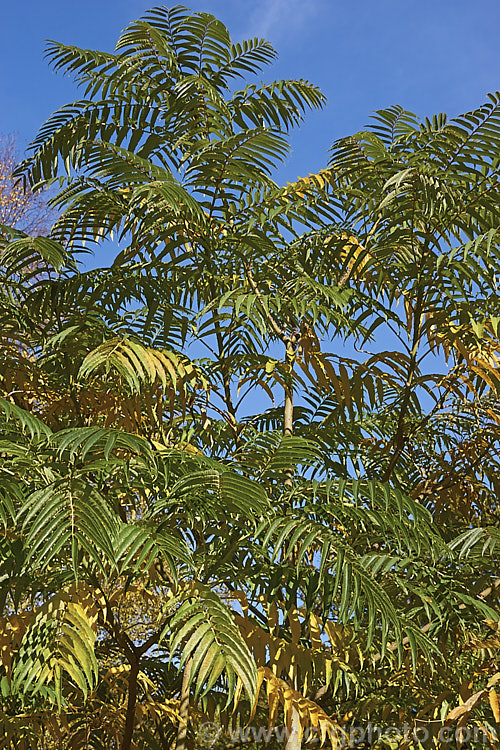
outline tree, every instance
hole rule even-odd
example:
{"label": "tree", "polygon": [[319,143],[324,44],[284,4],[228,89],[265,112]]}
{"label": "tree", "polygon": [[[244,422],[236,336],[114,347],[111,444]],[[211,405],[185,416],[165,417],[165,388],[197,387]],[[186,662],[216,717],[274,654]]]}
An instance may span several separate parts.
{"label": "tree", "polygon": [[12,175],[19,160],[14,137],[10,136],[0,136],[0,225],[16,228],[30,234],[44,234],[49,230],[51,223],[45,195],[41,192],[35,193],[31,189],[25,190],[20,182],[13,179]]}
{"label": "tree", "polygon": [[[274,50],[260,39],[233,45],[224,26],[211,16],[161,7],[124,30],[114,55],[53,44],[48,51],[55,68],[74,73],[85,98],[58,111],[42,128],[19,172],[33,185],[63,178],[53,203],[60,213],[48,238],[19,237],[2,251],[4,329],[11,335],[3,353],[2,559],[4,608],[3,648],[13,651],[2,679],[5,747],[59,742],[69,747],[183,747],[204,740],[196,731],[209,719],[227,730],[255,721],[288,727],[287,748],[300,747],[304,729],[313,727],[333,746],[341,744],[354,719],[414,723],[469,695],[457,715],[463,725],[474,708],[493,711],[497,663],[479,661],[473,649],[497,647],[482,634],[497,618],[494,605],[498,536],[495,467],[497,446],[496,299],[498,200],[498,100],[448,125],[443,117],[422,124],[397,108],[378,113],[374,130],[334,144],[330,167],[284,188],[272,182],[272,171],[286,154],[289,130],[308,108],[324,102],[318,89],[300,80],[233,88],[233,82],[275,58]],[[76,266],[82,247],[114,233],[121,247],[112,266],[87,272]],[[384,325],[393,332],[394,349],[355,358],[346,347],[377,346]],[[439,375],[429,375],[421,362],[428,347]],[[259,407],[266,393],[273,406]]]}

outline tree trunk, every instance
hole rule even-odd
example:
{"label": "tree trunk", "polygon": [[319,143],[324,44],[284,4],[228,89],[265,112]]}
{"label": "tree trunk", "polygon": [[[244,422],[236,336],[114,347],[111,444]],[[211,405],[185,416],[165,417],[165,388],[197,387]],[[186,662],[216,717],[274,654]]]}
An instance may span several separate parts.
{"label": "tree trunk", "polygon": [[294,705],[292,708],[292,718],[291,729],[289,734],[287,738],[284,750],[301,750],[301,740],[299,732],[300,726],[300,719],[299,712]]}
{"label": "tree trunk", "polygon": [[135,711],[137,696],[137,678],[139,671],[139,660],[137,657],[131,664],[128,685],[128,694],[126,714],[124,734],[123,736],[121,750],[130,750],[133,736],[135,719]]}
{"label": "tree trunk", "polygon": [[177,736],[175,750],[187,750],[187,732],[189,715],[190,681],[189,679],[192,665],[192,658],[189,658],[184,667],[180,697],[180,702],[179,713],[181,720],[178,726]]}
{"label": "tree trunk", "polygon": [[[296,343],[296,337],[292,336],[286,343],[286,355],[290,370],[290,381],[285,387],[284,416],[284,437],[293,435],[293,360],[295,355]],[[301,738],[299,733],[300,725],[300,717],[298,711],[295,706],[292,706],[292,719],[290,733],[287,738],[284,750],[301,750]],[[293,468],[286,472],[286,478],[284,484],[286,488],[291,488],[293,484]],[[293,563],[294,553],[293,549],[288,556]]]}
{"label": "tree trunk", "polygon": [[[288,364],[290,381],[285,383],[284,394],[283,432],[285,437],[293,435],[293,411],[294,407],[293,402],[293,362],[295,354],[296,342],[295,336],[286,339],[286,360]],[[286,476],[284,484],[286,488],[291,487],[293,483],[293,470],[291,469],[286,471]]]}
{"label": "tree trunk", "polygon": [[293,434],[293,390],[291,386],[285,386],[284,419],[284,435],[288,436]]}

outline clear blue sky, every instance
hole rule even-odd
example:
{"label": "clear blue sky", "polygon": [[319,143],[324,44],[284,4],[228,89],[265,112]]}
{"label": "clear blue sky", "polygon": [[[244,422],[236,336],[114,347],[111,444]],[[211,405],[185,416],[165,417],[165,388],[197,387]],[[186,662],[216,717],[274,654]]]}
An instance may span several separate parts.
{"label": "clear blue sky", "polygon": [[[334,139],[365,127],[370,111],[397,103],[424,116],[441,110],[453,115],[481,105],[488,91],[500,90],[500,0],[342,0],[191,0],[189,8],[211,12],[225,22],[235,40],[260,35],[272,42],[280,54],[279,62],[265,74],[266,78],[305,77],[320,86],[330,101],[326,111],[310,116],[293,140],[294,151],[282,177],[290,180],[325,165],[327,150]],[[52,39],[85,47],[111,50],[121,28],[156,3],[144,0],[5,0],[2,10],[2,39],[0,47],[0,68],[3,72],[0,88],[0,132],[16,132],[23,148],[47,116],[56,108],[79,97],[71,81],[51,72],[43,58],[44,40]]]}

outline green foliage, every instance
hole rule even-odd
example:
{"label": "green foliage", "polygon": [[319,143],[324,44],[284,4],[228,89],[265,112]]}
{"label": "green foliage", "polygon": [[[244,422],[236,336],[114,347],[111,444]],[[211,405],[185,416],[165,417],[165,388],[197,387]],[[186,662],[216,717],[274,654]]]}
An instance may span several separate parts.
{"label": "green foliage", "polygon": [[[206,587],[199,585],[184,592],[180,598],[181,603],[168,625],[171,655],[175,655],[179,645],[184,644],[178,668],[188,670],[190,682],[196,677],[195,700],[201,692],[206,693],[215,686],[224,671],[229,685],[229,698],[233,697],[233,693],[236,685],[236,677],[240,680],[250,698],[255,699],[257,677],[255,663],[245,642],[227,608],[215,593]],[[163,636],[161,632],[160,643]]]}

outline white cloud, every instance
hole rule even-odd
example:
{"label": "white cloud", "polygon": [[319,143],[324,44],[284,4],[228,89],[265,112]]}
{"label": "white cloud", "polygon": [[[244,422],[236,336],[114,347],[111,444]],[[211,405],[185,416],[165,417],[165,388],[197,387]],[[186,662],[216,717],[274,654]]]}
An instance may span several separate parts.
{"label": "white cloud", "polygon": [[300,28],[308,16],[315,14],[319,8],[321,0],[258,0],[254,4],[254,8],[249,20],[249,30],[245,36],[255,36],[273,40],[279,39],[284,35]]}

